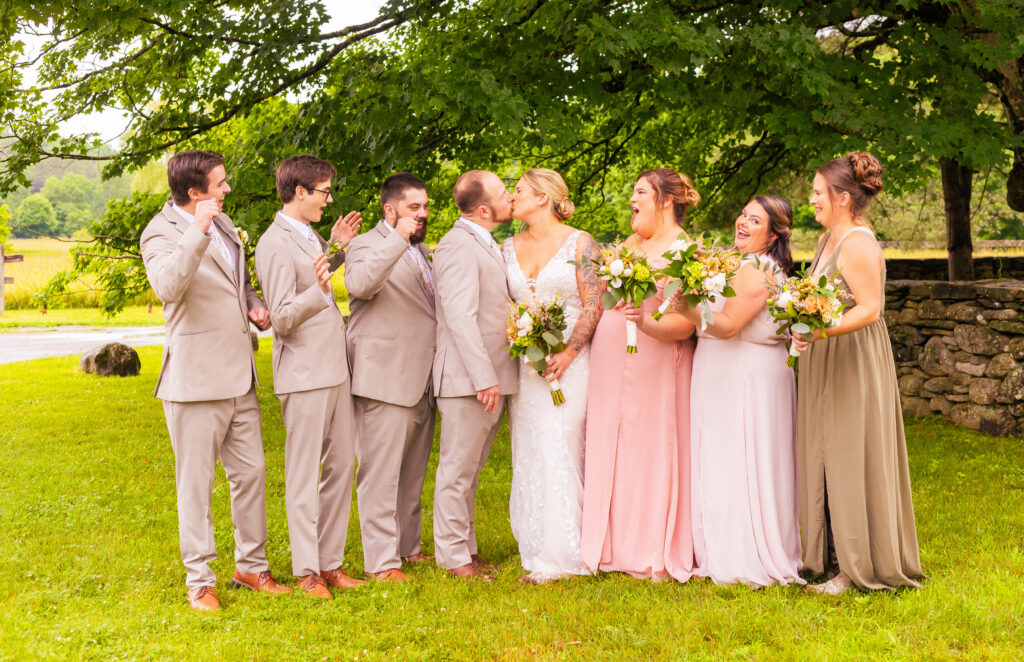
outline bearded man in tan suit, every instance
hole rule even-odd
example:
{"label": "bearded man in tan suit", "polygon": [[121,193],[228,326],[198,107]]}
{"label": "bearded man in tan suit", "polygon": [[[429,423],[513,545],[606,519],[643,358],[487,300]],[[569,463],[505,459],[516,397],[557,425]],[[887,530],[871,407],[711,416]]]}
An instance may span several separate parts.
{"label": "bearded man in tan suit", "polygon": [[[351,589],[366,582],[350,578],[342,569],[350,509],[355,458],[352,402],[349,387],[344,321],[334,299],[326,242],[310,227],[321,220],[323,209],[331,200],[330,185],[336,169],[328,162],[306,154],[285,159],[276,169],[276,185],[283,207],[257,244],[255,255],[256,274],[268,301],[274,340],[273,359],[274,389],[280,399],[286,434],[285,450],[286,508],[294,576],[298,577],[298,585],[309,597],[332,598],[327,586]],[[359,213],[350,214],[349,239],[358,229]]]}
{"label": "bearded man in tan suit", "polygon": [[221,212],[223,198],[230,191],[221,155],[211,152],[192,149],[175,155],[168,163],[168,180],[172,198],[144,229],[140,244],[148,280],[162,303],[167,326],[163,362],[155,394],[162,400],[174,454],[181,557],[186,568],[189,606],[197,610],[217,610],[221,606],[214,590],[216,578],[209,565],[216,557],[211,508],[215,463],[219,458],[229,480],[236,564],[232,585],[270,593],[291,592],[288,588],[278,586],[271,575],[265,553],[267,534],[265,502],[265,471],[256,372],[249,328],[250,319],[265,330],[270,324],[270,315],[250,283],[244,250],[230,219]]}
{"label": "bearded man in tan suit", "polygon": [[408,578],[401,570],[402,562],[412,563],[434,559],[421,554],[421,495],[433,439],[436,418],[431,379],[436,337],[434,286],[429,254],[423,243],[428,221],[428,198],[422,179],[405,172],[392,175],[383,183],[380,195],[385,218],[372,230],[354,239],[348,252],[344,281],[350,297],[349,352],[357,427],[358,474],[356,479],[366,574],[382,581],[403,582]]}
{"label": "bearded man in tan suit", "polygon": [[510,360],[507,347],[506,326],[510,296],[504,260],[490,232],[499,224],[511,221],[511,197],[500,178],[492,172],[475,170],[461,175],[452,194],[462,215],[435,248],[433,262],[437,297],[438,341],[433,370],[434,387],[441,416],[441,439],[434,500],[434,540],[437,562],[455,576],[493,580],[487,573],[495,570],[479,556],[473,521],[478,475],[488,457],[508,395],[518,391],[518,363]]}

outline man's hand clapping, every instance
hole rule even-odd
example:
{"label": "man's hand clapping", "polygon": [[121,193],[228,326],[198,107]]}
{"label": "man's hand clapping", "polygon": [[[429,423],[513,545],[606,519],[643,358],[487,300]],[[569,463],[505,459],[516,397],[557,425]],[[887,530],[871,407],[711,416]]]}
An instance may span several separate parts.
{"label": "man's hand clapping", "polygon": [[322,254],[317,254],[314,258],[313,264],[317,281],[320,288],[323,293],[328,294],[332,293],[331,284],[331,280],[332,274],[326,256]]}
{"label": "man's hand clapping", "polygon": [[354,237],[358,235],[362,220],[360,211],[354,211],[342,216],[341,215],[332,227],[330,239],[331,243],[338,242],[344,250]]}

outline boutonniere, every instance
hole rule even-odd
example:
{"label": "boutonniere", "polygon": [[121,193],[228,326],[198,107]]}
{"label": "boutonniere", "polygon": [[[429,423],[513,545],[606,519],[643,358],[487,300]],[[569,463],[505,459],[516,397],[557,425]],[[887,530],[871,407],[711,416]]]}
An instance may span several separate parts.
{"label": "boutonniere", "polygon": [[344,250],[341,242],[336,240],[328,241],[328,251],[327,256],[330,257]]}
{"label": "boutonniere", "polygon": [[248,233],[241,227],[235,227],[236,233],[240,242],[244,245],[248,243],[249,239]]}

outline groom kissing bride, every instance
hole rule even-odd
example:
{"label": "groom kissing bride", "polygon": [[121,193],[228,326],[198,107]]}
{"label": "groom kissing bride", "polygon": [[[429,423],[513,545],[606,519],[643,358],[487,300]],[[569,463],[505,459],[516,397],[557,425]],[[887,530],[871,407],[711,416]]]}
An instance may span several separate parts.
{"label": "groom kissing bride", "polygon": [[491,233],[496,226],[511,221],[511,197],[500,178],[490,171],[474,170],[461,174],[452,193],[461,216],[432,253],[437,299],[438,342],[433,369],[434,387],[441,419],[440,450],[434,497],[434,543],[437,563],[454,576],[494,581],[490,574],[496,569],[479,556],[474,523],[474,508],[479,474],[491,450],[508,395],[518,392],[518,364],[509,360],[506,337],[507,302],[510,298],[505,263]]}

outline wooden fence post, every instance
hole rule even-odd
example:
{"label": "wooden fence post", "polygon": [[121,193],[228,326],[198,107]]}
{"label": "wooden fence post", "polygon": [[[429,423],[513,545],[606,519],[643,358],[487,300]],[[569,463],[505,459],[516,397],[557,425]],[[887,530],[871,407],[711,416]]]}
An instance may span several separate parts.
{"label": "wooden fence post", "polygon": [[9,284],[13,284],[15,278],[4,276],[6,262],[18,262],[23,261],[23,255],[5,255],[3,245],[0,243],[0,316],[4,315],[5,307],[4,285]]}

